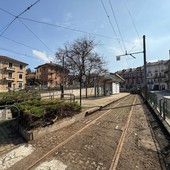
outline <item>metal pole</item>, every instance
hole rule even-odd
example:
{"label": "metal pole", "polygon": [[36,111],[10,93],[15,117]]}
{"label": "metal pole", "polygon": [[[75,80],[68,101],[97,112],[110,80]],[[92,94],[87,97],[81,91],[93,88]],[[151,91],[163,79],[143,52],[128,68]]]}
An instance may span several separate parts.
{"label": "metal pole", "polygon": [[147,66],[146,59],[146,48],[145,35],[143,35],[143,48],[144,62],[144,86],[148,85],[147,84],[147,71],[146,64]]}
{"label": "metal pole", "polygon": [[62,59],[63,71],[62,76],[61,89],[61,99],[63,99],[64,95],[64,56],[63,54]]}
{"label": "metal pole", "polygon": [[81,107],[82,94],[82,75],[80,75],[80,105]]}

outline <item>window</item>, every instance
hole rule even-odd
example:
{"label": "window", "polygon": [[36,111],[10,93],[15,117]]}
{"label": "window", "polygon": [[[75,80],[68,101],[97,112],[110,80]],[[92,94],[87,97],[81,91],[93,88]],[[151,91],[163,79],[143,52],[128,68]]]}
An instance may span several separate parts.
{"label": "window", "polygon": [[14,66],[12,65],[14,64],[10,63],[7,65],[11,68]]}
{"label": "window", "polygon": [[19,67],[21,71],[23,69],[23,65],[21,65]]}
{"label": "window", "polygon": [[10,82],[8,82],[8,87],[11,88],[12,87],[12,83]]}
{"label": "window", "polygon": [[22,83],[19,83],[19,88],[22,88]]}
{"label": "window", "polygon": [[19,79],[22,79],[22,74],[19,74]]}
{"label": "window", "polygon": [[10,71],[8,74],[8,78],[12,78],[12,73]]}

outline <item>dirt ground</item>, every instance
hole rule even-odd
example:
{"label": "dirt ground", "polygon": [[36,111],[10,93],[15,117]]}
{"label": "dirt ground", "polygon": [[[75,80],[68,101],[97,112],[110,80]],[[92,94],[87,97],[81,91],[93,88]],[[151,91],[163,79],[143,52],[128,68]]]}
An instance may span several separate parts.
{"label": "dirt ground", "polygon": [[135,170],[133,169],[142,170],[146,169],[149,170],[160,170],[162,169],[160,160],[159,155],[159,147],[156,141],[155,140],[153,135],[148,124],[146,114],[145,114],[147,110],[142,107],[142,105],[138,105],[140,106],[135,106],[132,115],[127,135],[122,151],[117,169],[122,170]]}

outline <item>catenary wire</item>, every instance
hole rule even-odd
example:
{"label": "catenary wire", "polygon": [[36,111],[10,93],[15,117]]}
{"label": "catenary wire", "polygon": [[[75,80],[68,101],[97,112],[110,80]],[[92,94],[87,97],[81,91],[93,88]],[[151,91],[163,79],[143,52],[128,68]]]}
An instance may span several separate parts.
{"label": "catenary wire", "polygon": [[102,0],[100,0],[104,10],[108,19],[112,29],[117,39],[119,44],[122,51],[123,53],[123,49],[119,39],[118,38],[118,37],[115,30],[109,15]]}
{"label": "catenary wire", "polygon": [[113,8],[111,1],[112,0],[109,0],[109,2],[113,16],[114,16],[115,22],[117,26],[121,39],[122,42],[124,47],[125,51],[127,51],[126,46],[124,42],[123,38],[119,25],[114,11]]}
{"label": "catenary wire", "polygon": [[[19,16],[21,17],[17,17],[23,20],[25,20],[36,23],[42,24],[44,25],[56,27],[72,31],[76,32],[83,33],[87,34],[101,37],[106,38],[117,40],[121,41],[120,39],[110,36],[100,34],[89,32],[82,30],[77,29],[64,26],[56,24],[49,23],[41,21],[40,21],[33,19],[23,17]],[[1,8],[0,9],[9,14],[13,16],[16,16],[14,15],[8,11]],[[124,42],[133,42],[129,40],[128,40],[124,40]]]}
{"label": "catenary wire", "polygon": [[3,28],[0,30],[1,31],[3,32],[0,34],[1,37],[3,35],[12,24],[14,21],[27,11],[31,9],[34,5],[38,3],[40,0],[37,0],[37,1],[28,7],[26,8],[28,9],[26,9],[16,16],[5,10],[1,8],[0,9],[4,11],[5,12],[6,12],[11,15],[15,17],[12,21]]}
{"label": "catenary wire", "polygon": [[18,19],[25,27],[25,29],[26,27],[28,31],[29,30],[41,43],[49,50],[53,53],[52,49],[49,48],[37,35],[25,24],[22,20]]}
{"label": "catenary wire", "polygon": [[20,55],[25,56],[29,58],[32,58],[38,60],[38,58],[33,57],[30,55],[25,54],[20,52],[8,49],[1,47],[0,48],[1,50],[9,52]]}
{"label": "catenary wire", "polygon": [[39,49],[37,49],[31,46],[17,41],[12,39],[5,36],[0,36],[3,38],[14,43],[24,46],[33,50],[42,51]]}
{"label": "catenary wire", "polygon": [[6,27],[6,29],[4,26],[5,29],[1,34],[0,36],[2,37],[5,32],[13,22],[17,19],[24,25],[27,29],[28,30],[43,44],[47,49],[48,47],[48,51],[49,49],[53,54],[53,52],[40,38],[27,26],[24,22],[19,19],[20,16],[32,7],[37,3],[41,0],[36,1],[34,4],[33,4],[27,8],[27,9],[22,12],[17,16],[16,16],[13,14],[4,9],[0,8],[1,10],[15,17]]}
{"label": "catenary wire", "polygon": [[126,8],[131,19],[133,25],[136,33],[139,39],[140,39],[139,33],[136,26],[130,11],[127,4],[126,0],[124,0]]}
{"label": "catenary wire", "polygon": [[[81,33],[92,35],[101,37],[106,38],[117,40],[121,41],[120,40],[120,39],[110,36],[100,34],[94,33],[89,32],[77,29],[64,26],[56,24],[49,23],[41,21],[36,20],[23,17],[19,17],[20,19],[25,20],[32,22],[39,23],[40,24],[44,24],[44,25],[56,27],[68,30]],[[132,41],[125,40],[123,41],[130,42]]]}

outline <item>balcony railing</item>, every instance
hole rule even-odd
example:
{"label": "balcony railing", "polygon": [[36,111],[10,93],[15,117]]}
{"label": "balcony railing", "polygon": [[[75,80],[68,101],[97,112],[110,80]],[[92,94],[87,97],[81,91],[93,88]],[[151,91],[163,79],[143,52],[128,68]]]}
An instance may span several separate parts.
{"label": "balcony railing", "polygon": [[3,79],[6,81],[14,81],[16,79],[11,77],[7,77]]}
{"label": "balcony railing", "polygon": [[19,79],[16,81],[20,82],[23,82],[23,79]]}
{"label": "balcony railing", "polygon": [[48,70],[48,74],[52,74],[57,72],[53,70]]}
{"label": "balcony railing", "polygon": [[13,67],[7,67],[6,66],[5,71],[10,71],[15,72],[15,68]]}

